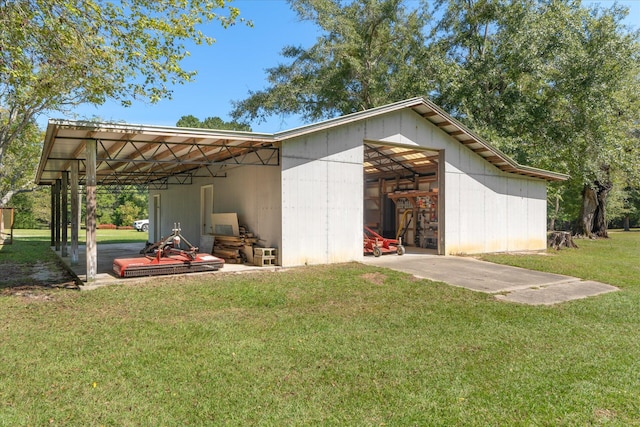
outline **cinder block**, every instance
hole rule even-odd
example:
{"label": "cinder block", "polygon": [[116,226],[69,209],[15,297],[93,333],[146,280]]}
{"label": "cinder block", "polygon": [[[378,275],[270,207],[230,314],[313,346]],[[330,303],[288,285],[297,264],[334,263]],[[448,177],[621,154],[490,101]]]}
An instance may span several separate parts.
{"label": "cinder block", "polygon": [[263,248],[257,247],[255,248],[254,249],[254,256],[257,257],[276,257],[277,255],[277,250],[274,248]]}
{"label": "cinder block", "polygon": [[254,264],[257,266],[265,267],[266,266],[276,266],[277,264],[277,258],[274,256],[255,256],[254,259]]}

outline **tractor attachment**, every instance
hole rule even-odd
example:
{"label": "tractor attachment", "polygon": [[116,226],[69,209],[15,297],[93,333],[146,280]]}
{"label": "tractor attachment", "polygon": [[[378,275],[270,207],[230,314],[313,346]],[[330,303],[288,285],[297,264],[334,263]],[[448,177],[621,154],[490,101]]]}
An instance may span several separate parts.
{"label": "tractor attachment", "polygon": [[[148,244],[141,252],[144,257],[114,259],[113,269],[118,277],[133,277],[178,274],[195,272],[216,271],[224,266],[224,260],[209,254],[198,254],[198,248],[190,244],[180,233],[181,229],[179,224],[174,223],[173,234],[165,239],[153,244]],[[183,241],[188,249],[180,248]]]}
{"label": "tractor attachment", "polygon": [[366,226],[364,226],[364,255],[373,254],[376,258],[383,254],[396,253],[399,255],[404,255],[405,251],[401,238],[399,239],[388,239],[383,237]]}

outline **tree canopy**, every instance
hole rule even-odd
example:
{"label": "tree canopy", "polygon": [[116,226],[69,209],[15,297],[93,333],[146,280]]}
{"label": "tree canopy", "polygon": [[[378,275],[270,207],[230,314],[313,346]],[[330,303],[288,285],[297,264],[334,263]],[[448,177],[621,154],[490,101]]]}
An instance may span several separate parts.
{"label": "tree canopy", "polygon": [[235,121],[231,121],[227,122],[216,116],[214,117],[208,117],[201,121],[201,120],[192,115],[181,116],[175,126],[182,127],[214,129],[227,130],[246,131],[250,132],[252,130],[250,126],[244,123],[240,123]]}
{"label": "tree canopy", "polygon": [[439,35],[438,42],[449,59],[436,101],[478,130],[489,135],[501,148],[519,161],[542,168],[558,170],[571,175],[571,182],[560,191],[552,189],[558,197],[578,199],[574,194],[582,194],[582,204],[570,204],[572,216],[582,218],[576,225],[577,233],[606,235],[605,202],[613,181],[612,174],[636,175],[635,167],[640,157],[633,131],[640,121],[640,47],[638,33],[630,31],[621,24],[627,10],[616,6],[606,9],[589,9],[574,1],[539,2],[535,1],[497,2],[451,0],[437,3],[444,8],[443,18],[433,32]]}
{"label": "tree canopy", "polygon": [[34,120],[31,120],[15,138],[13,144],[8,145],[4,148],[0,148],[0,207],[7,205],[11,197],[17,189],[24,188],[30,188],[41,150],[41,142],[43,138],[43,132],[40,131]]}
{"label": "tree canopy", "polygon": [[[187,41],[212,44],[214,40],[200,30],[202,24],[218,22],[225,27],[237,21],[239,13],[238,8],[228,7],[226,0],[201,1],[186,2],[181,0],[137,0],[125,1],[85,0],[80,2],[67,0],[0,0],[0,113],[0,172],[8,168],[7,152],[11,145],[28,143],[30,128],[38,115],[46,111],[65,110],[83,103],[101,104],[108,99],[115,99],[128,106],[134,99],[152,102],[171,96],[171,85],[190,81],[196,73],[182,67],[181,62],[189,53],[184,46]],[[13,187],[8,193],[4,188],[0,198],[5,202],[22,187]],[[23,169],[23,173],[32,174],[32,170]]]}
{"label": "tree canopy", "polygon": [[350,113],[387,103],[391,99],[395,100],[413,97],[417,93],[425,93],[433,88],[433,65],[423,29],[430,17],[422,9],[408,10],[403,0],[360,0],[346,3],[336,0],[289,0],[300,19],[313,21],[322,30],[322,34],[311,48],[289,45],[282,48],[282,55],[287,61],[267,70],[268,88],[252,91],[247,99],[235,103],[231,116],[245,121],[260,120],[272,114],[302,114],[305,119],[312,121]]}

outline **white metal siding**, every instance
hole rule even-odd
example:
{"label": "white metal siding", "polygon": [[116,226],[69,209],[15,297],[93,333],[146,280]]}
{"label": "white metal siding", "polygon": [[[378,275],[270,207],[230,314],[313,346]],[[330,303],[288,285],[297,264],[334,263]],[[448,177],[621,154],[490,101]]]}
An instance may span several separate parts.
{"label": "white metal siding", "polygon": [[281,153],[282,163],[282,239],[281,262],[283,266],[343,262],[362,258],[363,199],[363,140],[362,127],[358,125],[350,125],[287,141],[283,145]]}
{"label": "white metal siding", "polygon": [[[162,236],[170,234],[174,222],[181,222],[183,236],[197,246],[200,240],[200,186],[214,183],[214,212],[219,213],[233,212],[238,214],[239,225],[245,225],[261,239],[260,245],[279,248],[281,229],[280,169],[274,166],[242,166],[228,170],[226,178],[196,178],[191,185],[175,185],[166,190],[155,190],[150,192],[150,196],[161,193]],[[149,197],[151,205],[153,197]]]}
{"label": "white metal siding", "polygon": [[[181,234],[195,246],[199,246],[200,210],[200,186],[192,185],[172,185],[166,190],[154,190],[150,191],[149,204],[149,212],[153,212],[153,195],[160,194],[160,216],[161,218],[160,231],[162,237],[167,237],[171,235],[174,223],[180,223],[182,231]],[[149,229],[153,230],[154,215],[150,215],[150,225]]]}
{"label": "white metal siding", "polygon": [[226,178],[214,178],[214,212],[219,213],[237,213],[239,224],[244,225],[261,239],[260,246],[279,248],[281,231],[281,210],[280,171],[278,167],[270,166],[242,166],[228,171]]}
{"label": "white metal siding", "polygon": [[270,246],[280,248],[280,265],[287,266],[340,262],[362,259],[363,195],[363,144],[365,140],[415,145],[444,152],[445,215],[444,228],[445,254],[545,249],[546,245],[546,182],[502,172],[413,111],[403,110],[284,141],[281,150],[281,167],[244,166],[229,170],[227,178],[199,180],[192,186],[177,186],[161,192],[163,233],[169,232],[173,222],[182,222],[184,236],[196,243],[199,239],[200,186],[214,181],[214,212],[238,212],[240,223],[245,224]]}
{"label": "white metal siding", "polygon": [[540,250],[546,248],[546,181],[529,178],[503,172],[412,111],[401,111],[367,122],[367,139],[406,144],[413,144],[432,149],[444,150],[445,164],[445,229],[439,231],[445,233],[445,254],[472,253],[527,250]]}

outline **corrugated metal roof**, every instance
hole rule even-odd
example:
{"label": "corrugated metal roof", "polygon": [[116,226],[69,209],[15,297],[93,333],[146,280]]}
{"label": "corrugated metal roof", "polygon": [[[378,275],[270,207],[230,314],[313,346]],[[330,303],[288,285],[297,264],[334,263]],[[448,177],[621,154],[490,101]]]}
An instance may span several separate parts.
{"label": "corrugated metal roof", "polygon": [[278,148],[272,135],[257,133],[124,124],[58,120],[49,120],[42,156],[35,181],[40,184],[50,183],[61,177],[61,172],[69,170],[71,162],[79,161],[81,182],[84,178],[87,140],[97,141],[97,181],[99,185],[123,185],[128,184],[145,185],[166,183],[170,178],[178,182],[198,176],[219,176],[227,167],[243,164],[279,165]]}
{"label": "corrugated metal roof", "polygon": [[[409,108],[504,172],[553,181],[567,180],[567,175],[520,165],[426,99],[415,98],[273,134],[248,132],[81,121],[49,120],[36,180],[37,184],[50,184],[61,177],[61,173],[70,169],[71,162],[79,162],[81,184],[84,178],[86,142],[91,139],[97,141],[97,181],[99,185],[165,185],[169,182],[184,183],[196,176],[218,176],[230,167],[246,164],[255,164],[275,166],[279,164],[279,147],[289,139],[372,118],[396,111]],[[376,147],[375,154],[369,146],[365,152],[365,160],[371,164],[365,167],[365,172],[372,175],[381,173],[383,157],[387,170],[402,168],[401,162],[414,172],[429,169],[429,163],[437,152],[405,148]]]}

